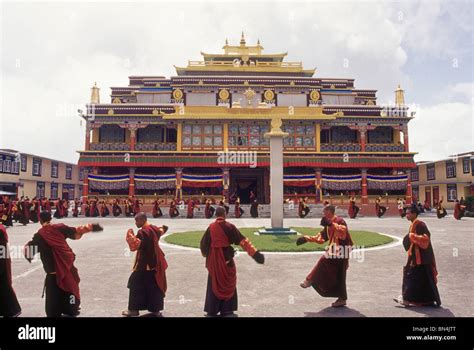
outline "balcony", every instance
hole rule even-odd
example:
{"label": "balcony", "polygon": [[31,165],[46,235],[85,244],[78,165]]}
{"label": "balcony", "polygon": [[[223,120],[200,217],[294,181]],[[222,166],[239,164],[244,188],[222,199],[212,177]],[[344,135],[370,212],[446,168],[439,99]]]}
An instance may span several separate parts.
{"label": "balcony", "polygon": [[90,150],[97,151],[126,151],[130,150],[130,145],[127,143],[91,143],[90,146]]}
{"label": "balcony", "polygon": [[176,151],[177,148],[176,143],[151,143],[145,142],[143,143],[137,143],[135,146],[135,150],[140,151]]}
{"label": "balcony", "polygon": [[366,147],[366,152],[404,152],[405,148],[403,144],[367,144]]}
{"label": "balcony", "polygon": [[325,144],[321,143],[320,148],[321,152],[360,152],[361,150],[361,145],[357,143],[335,143]]}

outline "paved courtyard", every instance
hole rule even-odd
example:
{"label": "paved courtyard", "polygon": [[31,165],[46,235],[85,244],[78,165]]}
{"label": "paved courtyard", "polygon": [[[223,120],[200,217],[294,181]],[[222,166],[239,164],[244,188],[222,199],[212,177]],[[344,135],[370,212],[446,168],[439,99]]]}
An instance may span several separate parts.
{"label": "paved courtyard", "polygon": [[[298,285],[311,269],[320,255],[316,253],[266,253],[266,265],[259,265],[245,254],[239,254],[236,258],[238,272],[239,316],[291,316],[295,317],[368,316],[398,317],[417,316],[474,316],[473,288],[474,284],[474,219],[466,218],[459,222],[450,217],[439,220],[431,216],[422,218],[430,229],[439,272],[439,290],[443,304],[441,308],[399,308],[391,299],[401,294],[402,268],[406,260],[406,254],[398,239],[391,245],[365,251],[361,259],[353,259],[350,263],[347,282],[349,300],[346,308],[334,309],[329,306],[333,299],[322,298],[312,289],[303,289]],[[133,260],[125,241],[126,230],[132,226],[136,232],[133,219],[123,218],[96,218],[105,228],[104,232],[87,234],[82,240],[69,242],[77,256],[76,262],[81,278],[82,309],[81,316],[95,316],[120,317],[120,311],[127,307],[128,293],[126,286]],[[168,263],[168,291],[165,304],[164,316],[202,316],[207,276],[203,258],[198,250],[168,245],[162,242]],[[44,316],[44,301],[41,297],[45,275],[39,259],[30,265],[22,258],[15,258],[13,262],[14,285],[23,310],[23,316]],[[395,217],[377,218],[366,217],[347,221],[350,229],[375,231],[401,238],[408,231],[409,221]],[[210,220],[204,219],[151,219],[152,224],[168,224],[170,233],[206,228]],[[31,224],[25,227],[19,225],[9,229],[10,242],[14,250],[26,243],[39,228],[39,224]],[[269,225],[271,219],[257,219],[229,219],[239,227],[256,227]],[[318,228],[319,218],[293,219],[285,219],[285,226],[313,226]],[[68,218],[60,221],[73,226],[91,222],[89,218]]]}

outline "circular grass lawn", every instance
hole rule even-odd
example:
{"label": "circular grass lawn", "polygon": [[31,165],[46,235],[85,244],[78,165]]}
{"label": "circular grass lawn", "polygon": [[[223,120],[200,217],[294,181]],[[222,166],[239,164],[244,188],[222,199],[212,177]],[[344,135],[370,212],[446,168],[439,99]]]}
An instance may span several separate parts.
{"label": "circular grass lawn", "polygon": [[[307,243],[297,247],[296,242],[298,235],[255,235],[259,228],[240,228],[241,233],[248,238],[258,250],[270,252],[296,252],[323,251],[327,244]],[[390,243],[394,240],[390,237],[373,232],[365,231],[350,231],[351,236],[355,246],[364,247],[372,247]],[[174,233],[169,235],[164,238],[165,242],[172,244],[189,247],[199,248],[201,239],[205,231],[188,231],[184,232]],[[322,229],[305,227],[291,227],[296,231],[303,235],[315,235]],[[240,246],[235,246],[236,249],[241,250]]]}

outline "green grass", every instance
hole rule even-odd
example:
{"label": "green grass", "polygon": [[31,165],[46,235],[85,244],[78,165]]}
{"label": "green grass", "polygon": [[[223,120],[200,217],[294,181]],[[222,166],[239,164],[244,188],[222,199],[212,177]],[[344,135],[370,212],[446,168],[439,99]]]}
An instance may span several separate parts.
{"label": "green grass", "polygon": [[[321,245],[316,243],[308,243],[298,246],[296,244],[297,235],[253,235],[260,228],[240,228],[241,233],[250,239],[254,246],[261,251],[282,252],[293,252],[320,251],[324,250],[326,244]],[[390,237],[373,232],[365,231],[350,231],[354,244],[358,246],[371,247],[389,243],[394,240]],[[167,243],[190,247],[199,248],[200,241],[205,231],[189,231],[185,232],[174,233],[164,238]],[[315,235],[323,228],[295,227],[291,228],[304,235]],[[237,249],[241,250],[240,246],[236,246]]]}

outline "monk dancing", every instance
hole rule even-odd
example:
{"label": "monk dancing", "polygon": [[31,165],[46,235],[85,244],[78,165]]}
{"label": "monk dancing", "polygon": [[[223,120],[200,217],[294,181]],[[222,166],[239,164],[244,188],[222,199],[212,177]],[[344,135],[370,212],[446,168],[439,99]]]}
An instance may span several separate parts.
{"label": "monk dancing", "polygon": [[179,212],[177,207],[175,199],[170,202],[169,212],[169,216],[172,218],[179,216]]}
{"label": "monk dancing", "polygon": [[440,199],[438,203],[436,208],[437,218],[440,219],[446,216],[447,215],[447,211],[446,210],[443,206],[442,201],[443,203],[443,199]]}
{"label": "monk dancing", "polygon": [[313,242],[321,244],[328,241],[328,245],[325,252],[311,272],[300,285],[303,289],[312,286],[322,297],[337,297],[338,299],[332,303],[331,307],[338,307],[345,306],[347,301],[346,280],[346,271],[349,266],[349,256],[353,243],[345,221],[341,218],[335,215],[335,206],[329,205],[324,208],[321,224],[324,228],[320,233],[314,236],[304,236],[298,238],[296,244],[299,245],[309,242]]}
{"label": "monk dancing", "polygon": [[441,302],[437,287],[437,272],[435,259],[430,237],[431,236],[426,224],[418,219],[418,210],[416,206],[407,207],[407,218],[411,223],[408,234],[404,237],[403,242],[404,247],[408,254],[407,263],[403,270],[403,274],[402,295],[393,300],[405,306],[422,306],[426,305],[433,306],[440,306]]}
{"label": "monk dancing", "polygon": [[127,230],[126,240],[131,251],[137,251],[132,273],[128,281],[128,287],[130,291],[128,309],[123,311],[122,315],[128,317],[139,316],[139,310],[148,310],[151,317],[160,317],[164,306],[164,299],[167,288],[166,274],[167,264],[164,254],[159,245],[159,238],[168,230],[167,226],[158,227],[148,223],[146,213],[140,212],[135,217],[135,223],[139,230],[135,236],[132,229]]}
{"label": "monk dancing", "polygon": [[349,199],[349,203],[348,214],[351,219],[355,219],[357,216],[360,209],[356,204],[356,198],[353,196],[352,195]]}
{"label": "monk dancing", "polygon": [[157,218],[163,216],[162,209],[161,211],[160,204],[160,200],[157,198],[156,198],[153,203],[153,205],[152,214],[153,218]]}
{"label": "monk dancing", "polygon": [[238,218],[242,217],[244,210],[241,208],[240,203],[240,199],[238,196],[235,201],[234,212],[235,217]]}
{"label": "monk dancing", "polygon": [[382,198],[380,196],[376,199],[375,204],[375,208],[377,217],[381,218],[389,208],[382,205],[381,206],[381,202]]}
{"label": "monk dancing", "polygon": [[35,255],[39,252],[44,269],[46,273],[45,286],[44,285],[46,295],[45,306],[47,317],[76,316],[79,314],[80,298],[78,271],[74,265],[75,255],[67,243],[66,239],[78,239],[82,238],[83,234],[93,231],[101,231],[104,229],[98,224],[88,224],[84,226],[74,227],[67,226],[63,224],[51,224],[51,214],[46,211],[40,212],[40,223],[42,227],[24,247],[24,254],[26,259],[31,263]]}
{"label": "monk dancing", "polygon": [[461,203],[459,200],[456,200],[454,209],[454,213],[453,215],[456,220],[461,220],[461,219],[464,215],[465,210],[466,206],[462,204]]}
{"label": "monk dancing", "polygon": [[263,264],[265,259],[263,254],[258,251],[245,236],[243,236],[235,226],[225,220],[226,215],[225,208],[219,206],[216,210],[216,215],[217,219],[209,226],[202,238],[200,245],[202,255],[206,258],[206,267],[209,273],[208,276],[207,288],[204,311],[210,316],[232,316],[237,309],[238,302],[236,286],[236,266],[233,258],[235,253],[234,249],[230,244],[239,244],[258,264]]}
{"label": "monk dancing", "polygon": [[298,215],[300,218],[304,218],[305,217],[309,214],[310,210],[309,206],[306,203],[306,202],[305,198],[300,198],[299,201],[298,211]]}
{"label": "monk dancing", "polygon": [[214,216],[215,208],[210,204],[212,204],[210,199],[207,199],[205,203],[205,211],[204,209],[205,216],[207,219],[212,218],[213,214]]}
{"label": "monk dancing", "polygon": [[21,313],[21,308],[19,304],[14,290],[12,284],[12,280],[11,261],[9,253],[8,241],[8,237],[6,229],[1,223],[0,226],[0,317],[18,317]]}

